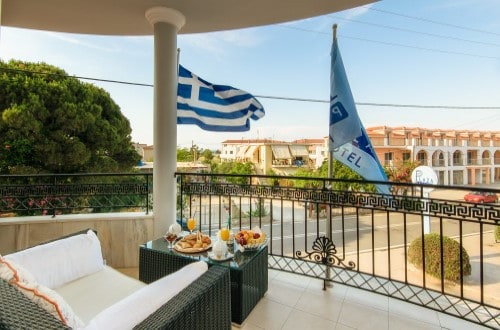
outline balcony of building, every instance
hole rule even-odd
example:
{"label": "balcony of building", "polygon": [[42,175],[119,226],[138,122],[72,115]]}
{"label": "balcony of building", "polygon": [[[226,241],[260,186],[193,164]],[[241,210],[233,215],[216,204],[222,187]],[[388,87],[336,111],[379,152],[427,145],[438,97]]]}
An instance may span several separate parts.
{"label": "balcony of building", "polygon": [[[248,176],[178,173],[178,218],[181,223],[188,217],[195,217],[198,228],[211,236],[229,220],[234,230],[259,226],[268,234],[269,290],[243,324],[243,329],[287,329],[312,327],[316,329],[351,328],[357,329],[428,328],[465,329],[500,326],[500,302],[497,293],[500,289],[500,245],[494,241],[500,210],[499,204],[478,204],[466,202],[462,198],[469,189],[462,187],[437,186],[428,196],[423,195],[425,186],[391,183],[391,196],[380,195],[366,182],[257,175]],[[5,254],[68,233],[90,227],[98,231],[107,263],[126,272],[137,272],[139,245],[154,238],[153,227],[155,219],[151,201],[152,174],[124,174],[120,175],[42,176],[2,176],[0,183],[0,211],[3,216],[0,221],[0,253]],[[452,281],[445,278],[444,267],[434,276],[427,274],[409,260],[407,251],[412,242],[428,232],[450,237],[467,251],[471,267],[470,275],[463,274],[466,265],[459,263],[460,277]],[[327,237],[333,245],[326,256],[333,263],[327,264],[304,256],[315,251],[318,237]],[[323,291],[323,283],[334,285]],[[481,188],[499,194],[500,190]]]}

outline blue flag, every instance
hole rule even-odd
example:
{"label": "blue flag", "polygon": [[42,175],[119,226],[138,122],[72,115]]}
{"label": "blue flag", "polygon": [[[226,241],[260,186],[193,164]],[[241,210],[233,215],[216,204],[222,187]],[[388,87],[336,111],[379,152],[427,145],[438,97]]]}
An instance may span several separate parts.
{"label": "blue flag", "polygon": [[193,74],[179,64],[179,70],[177,100],[177,124],[194,124],[205,130],[212,131],[247,131],[251,128],[249,119],[257,120],[263,117],[265,113],[263,107],[257,99],[247,92],[228,86],[212,84]]}
{"label": "blue flag", "polygon": [[330,100],[330,108],[329,145],[330,151],[360,136],[362,127],[348,81],[340,53],[338,47],[336,38],[332,45],[331,53]]}
{"label": "blue flag", "polygon": [[[336,38],[332,46],[331,55],[332,59],[331,66],[331,84],[330,107],[329,150],[333,152],[334,158],[340,161],[368,181],[388,181],[387,177],[380,163],[357,113],[355,103],[349,85],[336,40]],[[376,187],[379,192],[383,194],[390,194],[390,185],[377,184]]]}
{"label": "blue flag", "polygon": [[[366,180],[371,181],[388,181],[387,177],[383,168],[380,163],[363,126],[362,129],[362,134],[352,141],[345,144],[340,147],[333,150],[333,154],[334,158],[350,168],[361,176]],[[386,184],[376,184],[377,191],[382,194],[390,194],[390,185]]]}

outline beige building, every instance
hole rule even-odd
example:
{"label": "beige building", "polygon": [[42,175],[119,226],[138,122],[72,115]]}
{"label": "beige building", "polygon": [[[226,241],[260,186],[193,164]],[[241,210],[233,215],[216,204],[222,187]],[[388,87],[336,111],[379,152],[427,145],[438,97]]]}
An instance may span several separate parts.
{"label": "beige building", "polygon": [[500,181],[500,131],[479,131],[431,129],[416,127],[393,127],[379,126],[366,129],[368,135],[380,161],[383,166],[391,166],[405,160],[418,161],[421,165],[425,165],[433,168],[438,176],[439,184],[454,185],[463,185],[488,184]]}
{"label": "beige building", "polygon": [[[432,129],[416,127],[396,127],[378,126],[366,128],[366,131],[381,163],[385,167],[396,166],[405,161],[415,161],[434,169],[439,179],[439,184],[452,185],[466,185],[487,184],[500,182],[500,131],[477,131]],[[316,139],[303,139],[290,142],[268,139],[244,139],[223,141],[220,157],[222,162],[234,161],[251,162],[255,165],[256,174],[269,174],[271,170],[275,173],[281,175],[293,175],[300,167],[318,168],[328,156],[328,137]],[[144,161],[153,153],[153,146],[140,145]]]}
{"label": "beige building", "polygon": [[134,143],[134,147],[137,152],[141,157],[141,159],[145,162],[152,162],[153,160],[154,151],[154,147],[151,145],[148,146],[147,144]]}
{"label": "beige building", "polygon": [[254,163],[257,174],[269,174],[271,170],[280,175],[293,175],[299,167],[313,167],[314,163],[310,157],[310,144],[305,142],[295,141],[297,142],[287,142],[268,139],[242,139],[240,140],[227,140],[222,142],[222,147],[220,157],[222,162],[235,161],[250,162]]}

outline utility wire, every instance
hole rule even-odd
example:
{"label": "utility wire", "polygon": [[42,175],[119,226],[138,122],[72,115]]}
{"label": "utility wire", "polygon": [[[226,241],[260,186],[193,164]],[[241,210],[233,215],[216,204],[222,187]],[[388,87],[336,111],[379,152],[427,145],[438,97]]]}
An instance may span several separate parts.
{"label": "utility wire", "polygon": [[353,22],[368,25],[388,29],[405,32],[410,33],[417,34],[434,37],[439,38],[452,40],[465,42],[486,45],[491,46],[500,47],[500,44],[492,43],[460,38],[456,37],[437,34],[419,31],[403,28],[368,22],[363,21],[349,18],[344,18],[334,15],[326,15],[330,18]]}
{"label": "utility wire", "polygon": [[445,23],[428,19],[419,17],[402,14],[386,10],[375,8],[368,6],[361,6],[366,9],[383,13],[402,17],[420,21],[431,23],[439,25],[451,27],[460,29],[465,30],[493,35],[500,36],[500,33],[477,29],[458,25],[453,24],[449,23]]}
{"label": "utility wire", "polygon": [[4,68],[0,67],[0,71],[12,72],[30,74],[36,74],[41,75],[61,77],[66,78],[70,77],[85,80],[103,82],[107,82],[112,83],[128,85],[148,87],[154,87],[154,85],[152,84],[140,83],[123,81],[98,78],[94,78],[81,76],[75,76],[65,75],[57,73],[44,72],[27,70],[19,69],[8,68]]}
{"label": "utility wire", "polygon": [[[355,102],[356,105],[362,106],[385,107],[411,108],[436,109],[457,109],[480,110],[488,110],[492,109],[496,110],[500,110],[500,106],[464,106],[442,105],[428,105],[406,104],[378,103],[363,102]],[[331,101],[327,100],[313,99],[285,97],[274,96],[258,95],[253,95],[256,97],[262,98],[282,100],[293,101],[309,102],[324,103],[328,103]]]}
{"label": "utility wire", "polygon": [[[421,105],[403,104],[381,103],[359,102],[354,103],[361,106],[386,107],[413,108],[442,109],[460,109],[479,110],[496,109],[500,110],[500,106],[463,106],[441,105]],[[68,77],[84,80],[121,84],[128,85],[146,87],[153,87],[153,84],[140,83],[123,81],[98,78],[94,78],[81,76],[72,76],[55,73],[43,72],[19,69],[5,68],[0,67],[0,71],[10,72],[14,73],[33,74],[61,77],[64,78],[70,78]],[[325,103],[329,103],[329,100],[289,97],[262,95],[253,95],[256,97],[268,99],[305,102]]]}
{"label": "utility wire", "polygon": [[[421,50],[442,53],[457,55],[467,56],[471,57],[492,59],[499,60],[500,57],[468,53],[460,52],[450,51],[439,49],[422,47],[409,45],[398,43],[380,41],[369,39],[357,37],[349,36],[342,34],[337,34],[337,36],[343,38],[356,40],[387,45],[408,48]],[[277,25],[280,27],[312,33],[323,34],[331,37],[331,32],[316,31],[287,25]]]}

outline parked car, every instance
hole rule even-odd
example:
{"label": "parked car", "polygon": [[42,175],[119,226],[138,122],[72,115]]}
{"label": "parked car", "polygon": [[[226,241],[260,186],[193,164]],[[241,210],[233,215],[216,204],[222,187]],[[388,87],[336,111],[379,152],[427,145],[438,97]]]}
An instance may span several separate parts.
{"label": "parked car", "polygon": [[464,196],[464,200],[467,202],[478,203],[497,203],[498,201],[498,197],[495,193],[479,191],[474,191],[469,193]]}

